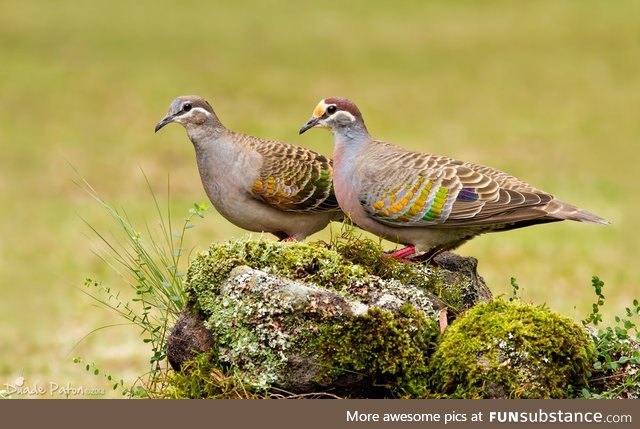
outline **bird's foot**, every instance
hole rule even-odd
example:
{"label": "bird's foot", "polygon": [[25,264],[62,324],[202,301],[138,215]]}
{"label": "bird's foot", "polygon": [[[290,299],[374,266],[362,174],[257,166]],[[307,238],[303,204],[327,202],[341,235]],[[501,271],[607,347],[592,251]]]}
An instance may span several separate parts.
{"label": "bird's foot", "polygon": [[279,240],[282,242],[294,242],[298,241],[295,237],[291,236],[289,236]]}
{"label": "bird's foot", "polygon": [[393,258],[405,262],[409,262],[411,261],[407,258],[410,256],[414,254],[415,254],[415,246],[410,246],[388,253],[389,254],[387,255]]}

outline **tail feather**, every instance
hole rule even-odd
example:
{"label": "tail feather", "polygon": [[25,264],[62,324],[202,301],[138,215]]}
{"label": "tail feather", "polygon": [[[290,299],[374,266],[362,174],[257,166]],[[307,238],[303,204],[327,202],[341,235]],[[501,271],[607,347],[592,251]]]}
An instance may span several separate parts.
{"label": "tail feather", "polygon": [[[610,222],[588,211],[576,207],[572,205],[555,199],[548,208],[550,216],[560,219],[571,220],[581,222],[601,224],[610,224]],[[553,205],[557,207],[551,207]]]}

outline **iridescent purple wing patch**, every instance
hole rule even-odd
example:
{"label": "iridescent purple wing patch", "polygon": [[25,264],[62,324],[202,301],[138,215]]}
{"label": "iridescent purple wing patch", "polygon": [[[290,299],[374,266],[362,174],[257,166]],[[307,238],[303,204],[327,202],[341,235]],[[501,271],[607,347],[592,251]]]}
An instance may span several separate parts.
{"label": "iridescent purple wing patch", "polygon": [[479,197],[474,188],[468,188],[464,187],[466,188],[462,188],[458,194],[456,199],[459,201],[468,202],[472,202],[477,201]]}

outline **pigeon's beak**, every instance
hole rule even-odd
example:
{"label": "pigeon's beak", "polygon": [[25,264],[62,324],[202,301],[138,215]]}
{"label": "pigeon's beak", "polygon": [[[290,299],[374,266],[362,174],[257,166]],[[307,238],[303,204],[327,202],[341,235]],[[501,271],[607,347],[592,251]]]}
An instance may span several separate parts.
{"label": "pigeon's beak", "polygon": [[157,132],[166,125],[174,121],[175,117],[174,115],[168,115],[159,122],[155,127],[155,132]]}
{"label": "pigeon's beak", "polygon": [[312,117],[305,125],[300,128],[299,133],[300,134],[302,134],[311,128],[312,128],[317,125],[321,118],[317,117]]}

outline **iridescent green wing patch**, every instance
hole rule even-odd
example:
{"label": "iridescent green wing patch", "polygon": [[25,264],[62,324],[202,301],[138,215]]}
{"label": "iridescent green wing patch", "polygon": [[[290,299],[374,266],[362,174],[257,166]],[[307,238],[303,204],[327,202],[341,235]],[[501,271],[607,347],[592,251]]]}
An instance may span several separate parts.
{"label": "iridescent green wing patch", "polygon": [[333,190],[333,169],[331,161],[322,155],[306,149],[277,142],[262,142],[261,146],[256,146],[255,150],[263,156],[263,163],[258,177],[251,187],[251,191],[255,197],[281,210],[303,212],[328,211],[338,211],[339,209]]}
{"label": "iridescent green wing patch", "polygon": [[412,177],[406,174],[401,177],[397,177],[395,181],[388,181],[374,189],[374,191],[362,196],[361,203],[370,215],[385,223],[411,226],[443,223],[447,218],[451,210],[459,185],[458,181],[446,179],[443,175],[429,176],[421,174]]}

